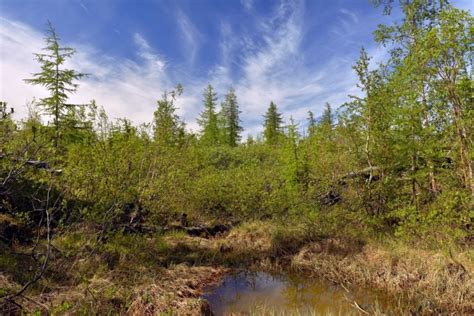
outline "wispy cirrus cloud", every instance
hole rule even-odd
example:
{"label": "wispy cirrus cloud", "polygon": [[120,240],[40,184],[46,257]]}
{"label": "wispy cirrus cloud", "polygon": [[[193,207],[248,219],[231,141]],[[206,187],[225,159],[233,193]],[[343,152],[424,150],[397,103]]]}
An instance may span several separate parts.
{"label": "wispy cirrus cloud", "polygon": [[177,23],[181,32],[183,40],[183,50],[187,52],[190,61],[194,62],[199,49],[202,38],[203,37],[196,27],[189,18],[182,10],[178,9],[176,14],[177,16]]}
{"label": "wispy cirrus cloud", "polygon": [[[341,62],[339,56],[335,56],[324,65],[310,66],[302,46],[305,38],[305,5],[303,1],[297,2],[282,1],[266,19],[261,19],[258,24],[259,44],[251,41],[241,41],[237,44],[229,45],[225,36],[221,40],[221,49],[229,56],[238,51],[240,54],[237,62],[242,71],[242,76],[234,80],[219,80],[223,82],[231,82],[236,89],[242,109],[242,117],[246,124],[247,132],[251,134],[260,133],[263,116],[271,100],[276,103],[287,119],[292,116],[303,125],[309,110],[313,111],[317,114],[322,112],[325,101],[337,106],[347,100],[347,93],[354,93],[355,81],[351,66],[351,61]],[[225,62],[220,65],[220,74],[229,73],[232,62],[224,58]],[[231,29],[224,32],[231,34]]]}
{"label": "wispy cirrus cloud", "polygon": [[352,20],[352,22],[356,24],[359,23],[359,18],[357,14],[356,13],[344,8],[343,8],[339,10],[340,12],[341,13],[347,17]]}
{"label": "wispy cirrus cloud", "polygon": [[134,41],[138,49],[138,54],[146,63],[144,68],[150,75],[159,76],[159,77],[165,75],[165,71],[166,63],[164,58],[155,53],[145,38],[139,33],[135,33],[133,36]]}
{"label": "wispy cirrus cloud", "polygon": [[[336,106],[347,100],[347,94],[356,94],[355,77],[351,67],[354,60],[345,56],[343,51],[320,63],[314,63],[315,56],[307,54],[305,50],[308,44],[304,1],[281,1],[273,6],[272,12],[264,14],[252,13],[254,28],[242,28],[234,22],[224,19],[218,20],[220,34],[218,38],[219,60],[204,74],[195,74],[192,62],[198,55],[201,44],[205,37],[179,8],[176,12],[176,25],[182,36],[180,44],[188,55],[191,64],[184,67],[171,63],[173,59],[158,52],[142,33],[123,34],[122,38],[135,48],[135,59],[130,59],[111,55],[79,42],[66,42],[65,45],[77,48],[72,64],[74,68],[92,75],[81,81],[78,92],[72,97],[71,102],[84,103],[94,99],[107,110],[111,118],[126,117],[137,123],[150,122],[158,99],[165,90],[171,89],[180,81],[184,86],[184,93],[177,101],[179,115],[183,118],[191,130],[198,131],[196,119],[202,109],[202,91],[208,83],[213,84],[223,100],[223,95],[231,86],[235,87],[241,109],[245,133],[256,134],[262,130],[262,117],[271,101],[275,101],[286,118],[292,116],[302,124],[309,109],[319,115],[326,101]],[[26,108],[24,104],[35,96],[42,97],[46,94],[43,88],[25,84],[22,79],[31,77],[31,73],[40,70],[31,53],[39,51],[44,45],[42,33],[18,21],[0,18],[0,98],[15,106],[19,117],[25,116]],[[358,23],[357,16],[341,13],[346,18],[349,28]],[[377,60],[383,58],[383,51],[374,49],[368,51],[378,55]]]}
{"label": "wispy cirrus cloud", "polygon": [[[112,117],[124,117],[129,118],[138,123],[150,121],[156,102],[162,91],[172,86],[168,77],[165,73],[166,62],[153,52],[144,38],[140,34],[135,34],[133,39],[137,49],[137,53],[141,58],[140,63],[129,60],[118,60],[112,57],[103,56],[91,47],[76,43],[64,43],[76,48],[78,52],[67,65],[82,72],[92,74],[87,78],[81,81],[78,92],[71,97],[71,101],[77,103],[87,103],[94,98],[99,105],[103,105]],[[44,88],[27,84],[22,79],[31,78],[33,72],[39,71],[39,67],[34,58],[33,53],[41,51],[44,44],[43,40],[44,35],[21,23],[0,18],[0,50],[1,54],[0,71],[0,98],[16,108],[17,117],[25,117],[27,109],[24,105],[35,97],[40,98],[45,96],[46,92]]]}
{"label": "wispy cirrus cloud", "polygon": [[87,6],[81,1],[79,1],[80,8],[81,7],[84,11],[85,13],[89,14],[90,12]]}
{"label": "wispy cirrus cloud", "polygon": [[246,10],[251,11],[253,8],[253,0],[242,0],[240,1],[242,5]]}

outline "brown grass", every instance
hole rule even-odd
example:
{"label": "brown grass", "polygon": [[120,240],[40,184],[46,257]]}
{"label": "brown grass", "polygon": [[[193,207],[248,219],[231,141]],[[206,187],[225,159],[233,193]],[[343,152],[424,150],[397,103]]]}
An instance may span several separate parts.
{"label": "brown grass", "polygon": [[[468,263],[462,265],[439,253],[410,249],[403,246],[388,250],[373,244],[361,246],[359,251],[351,251],[351,247],[347,247],[347,242],[335,239],[329,239],[321,242],[306,245],[292,260],[292,268],[301,270],[308,271],[338,283],[375,287],[396,295],[405,297],[414,307],[413,312],[427,314],[444,312],[448,311],[460,314],[474,314],[474,285],[472,277],[473,269]],[[468,262],[468,259],[461,255],[458,261]]]}
{"label": "brown grass", "polygon": [[[27,311],[39,310],[59,314],[86,314],[90,313],[144,315],[176,314],[195,315],[208,312],[208,305],[201,298],[204,290],[219,283],[231,267],[250,267],[263,270],[295,270],[305,274],[318,276],[343,285],[375,287],[397,296],[405,298],[411,312],[422,314],[445,312],[464,314],[474,313],[473,263],[470,257],[462,253],[455,256],[444,255],[439,252],[413,249],[397,244],[383,246],[377,243],[367,243],[339,238],[313,238],[304,227],[284,225],[267,222],[252,222],[236,227],[225,236],[208,239],[187,236],[182,233],[173,233],[163,236],[144,236],[122,235],[113,236],[104,244],[96,244],[97,231],[89,226],[56,238],[54,244],[62,253],[56,254],[45,278],[28,293],[28,298],[20,301]],[[18,282],[4,274],[0,274],[0,288],[18,287]]]}
{"label": "brown grass", "polygon": [[209,308],[205,301],[200,298],[203,294],[204,289],[219,283],[227,269],[211,267],[191,267],[184,264],[180,264],[169,269],[157,280],[153,284],[144,286],[137,289],[135,293],[134,298],[127,312],[130,315],[159,315],[163,313],[171,313],[181,315],[198,315],[208,312]]}

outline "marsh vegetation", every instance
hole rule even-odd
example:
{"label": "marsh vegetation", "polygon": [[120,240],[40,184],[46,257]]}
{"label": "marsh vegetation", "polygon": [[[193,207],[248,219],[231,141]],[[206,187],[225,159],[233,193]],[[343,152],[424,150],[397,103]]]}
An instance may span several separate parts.
{"label": "marsh vegetation", "polygon": [[[68,104],[68,99],[86,75],[65,67],[64,61],[74,57],[74,49],[63,47],[53,26],[49,23],[45,50],[36,55],[40,68],[26,82],[46,88],[50,96],[34,101],[26,118],[14,121],[8,103],[0,103],[0,312],[4,314],[128,314],[132,315],[203,314],[231,310],[217,304],[213,295],[225,294],[229,276],[238,271],[257,272],[257,282],[270,282],[272,288],[282,287],[295,294],[295,310],[319,304],[310,294],[322,290],[326,300],[348,302],[336,311],[313,306],[320,313],[391,314],[474,314],[474,285],[473,210],[474,184],[472,167],[474,118],[472,68],[473,17],[443,1],[399,1],[404,16],[397,25],[382,25],[374,32],[376,41],[386,46],[391,55],[384,64],[374,65],[364,48],[354,66],[362,93],[336,108],[328,104],[320,119],[310,112],[306,126],[299,126],[290,118],[284,118],[272,101],[263,117],[263,133],[243,140],[237,90],[227,90],[219,108],[216,92],[211,84],[204,88],[199,132],[191,132],[176,113],[176,102],[187,90],[179,84],[158,99],[152,122],[138,126],[126,119],[110,120],[102,107],[96,104]],[[249,313],[273,314],[262,302],[256,302]],[[310,305],[297,295],[309,287]]]}

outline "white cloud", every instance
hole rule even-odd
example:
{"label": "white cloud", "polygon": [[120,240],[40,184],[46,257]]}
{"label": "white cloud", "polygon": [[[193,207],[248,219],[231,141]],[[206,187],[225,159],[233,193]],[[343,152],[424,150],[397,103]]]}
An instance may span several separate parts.
{"label": "white cloud", "polygon": [[251,11],[253,8],[253,0],[242,0],[240,1],[242,5],[246,10]]}
{"label": "white cloud", "polygon": [[184,50],[188,52],[190,62],[194,62],[196,55],[198,52],[202,36],[196,27],[182,10],[177,10],[177,22],[183,38],[184,39],[183,43],[185,43]]}
{"label": "white cloud", "polygon": [[218,72],[224,77],[229,74],[232,63],[228,58],[236,51],[243,55],[239,65],[243,72],[243,76],[236,80],[220,78],[219,82],[232,83],[236,89],[242,112],[242,118],[244,122],[253,122],[246,125],[246,133],[255,134],[262,130],[261,123],[270,101],[274,101],[287,119],[291,116],[303,124],[310,109],[317,115],[321,113],[325,102],[329,102],[337,106],[347,99],[347,93],[354,84],[355,77],[352,71],[351,62],[341,63],[339,59],[330,60],[322,69],[308,68],[302,45],[304,38],[304,3],[282,1],[275,9],[273,13],[268,19],[260,21],[258,31],[264,43],[257,45],[247,39],[240,42],[238,46],[235,42],[229,43],[228,37],[234,38],[228,24],[221,28],[221,50],[225,56]]}
{"label": "white cloud", "polygon": [[85,4],[81,1],[79,1],[79,4],[81,7],[85,12],[85,13],[89,14],[90,13],[89,10]]}
{"label": "white cloud", "polygon": [[[141,63],[128,60],[118,60],[112,57],[103,57],[91,47],[73,43],[65,43],[65,45],[75,47],[78,52],[68,64],[79,71],[92,74],[91,76],[81,81],[78,92],[71,97],[71,102],[82,103],[95,99],[99,105],[103,105],[112,118],[123,117],[131,119],[137,123],[150,122],[157,100],[164,90],[171,88],[173,84],[166,73],[166,63],[163,58],[154,53],[144,38],[139,34],[135,34],[133,40],[137,48],[137,54],[141,59]],[[43,40],[44,35],[23,24],[0,18],[0,51],[1,55],[0,70],[0,98],[16,108],[16,118],[24,117],[27,110],[25,104],[35,97],[40,98],[46,95],[44,88],[27,84],[22,79],[31,78],[31,73],[39,70],[39,66],[33,58],[33,52],[39,52],[44,45]]]}
{"label": "white cloud", "polygon": [[359,19],[356,13],[343,8],[339,11],[344,15],[351,19],[353,23],[357,24],[358,22],[359,24]]}
{"label": "white cloud", "polygon": [[[130,44],[136,47],[137,61],[105,55],[92,47],[72,42],[63,44],[77,48],[78,53],[73,57],[71,64],[75,69],[92,74],[89,78],[82,80],[78,92],[71,98],[72,102],[85,103],[95,98],[98,105],[103,105],[111,118],[125,117],[138,124],[151,121],[156,107],[156,101],[166,89],[171,89],[180,81],[184,86],[184,94],[177,100],[178,112],[191,130],[198,130],[196,119],[202,109],[202,90],[210,82],[220,94],[220,100],[231,85],[235,87],[242,113],[242,119],[246,134],[255,134],[261,131],[262,117],[271,101],[275,101],[287,119],[290,115],[303,124],[309,109],[317,115],[321,114],[325,101],[337,106],[347,100],[347,94],[356,94],[355,76],[351,67],[354,61],[349,58],[343,59],[339,53],[317,68],[309,63],[302,48],[305,40],[304,2],[282,1],[267,18],[255,17],[258,29],[251,34],[235,34],[229,21],[221,21],[221,33],[219,45],[222,59],[204,76],[197,77],[192,74],[192,68],[175,67],[163,56],[155,51],[144,36],[138,33],[129,38]],[[25,84],[22,79],[31,77],[31,72],[40,70],[38,64],[34,61],[32,53],[39,52],[43,44],[43,34],[22,23],[0,18],[0,98],[16,108],[17,118],[24,117],[27,110],[25,104],[35,96],[39,98],[45,96],[44,88]],[[202,36],[183,13],[178,13],[178,24],[183,35],[184,44],[190,51],[190,60],[197,53]],[[375,55],[374,62],[382,59],[384,52],[380,50],[369,50],[369,54]],[[310,56],[312,62],[318,56]]]}
{"label": "white cloud", "polygon": [[[31,78],[31,73],[38,69],[32,53],[39,52],[42,46],[42,35],[33,31],[25,25],[2,18],[0,18],[0,99],[7,102],[14,107],[18,117],[24,117],[27,111],[25,104],[30,101],[34,96],[41,97],[46,96],[43,88],[36,86],[30,86],[22,81],[26,78]],[[17,103],[21,101],[22,107]]]}

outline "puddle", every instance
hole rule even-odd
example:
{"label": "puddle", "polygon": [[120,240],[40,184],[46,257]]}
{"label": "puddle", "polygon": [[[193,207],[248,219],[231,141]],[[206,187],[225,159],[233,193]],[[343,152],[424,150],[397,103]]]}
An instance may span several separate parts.
{"label": "puddle", "polygon": [[228,276],[220,286],[214,289],[203,297],[209,301],[212,312],[216,315],[245,314],[298,315],[354,315],[365,314],[354,305],[357,305],[371,314],[376,311],[388,314],[397,314],[390,311],[394,309],[395,302],[391,302],[387,297],[379,293],[365,289],[347,289],[316,279],[305,278],[299,275],[273,275],[262,272],[251,273],[247,272],[241,272]]}

